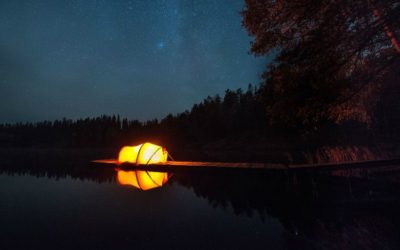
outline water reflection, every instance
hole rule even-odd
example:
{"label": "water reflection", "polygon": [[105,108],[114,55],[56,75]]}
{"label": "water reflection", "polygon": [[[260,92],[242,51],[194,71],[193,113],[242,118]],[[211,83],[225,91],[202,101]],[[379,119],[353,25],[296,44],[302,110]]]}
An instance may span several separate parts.
{"label": "water reflection", "polygon": [[400,208],[399,184],[390,182],[385,178],[375,178],[371,176],[367,179],[328,176],[309,173],[290,175],[284,173],[266,174],[248,174],[231,173],[217,174],[216,173],[199,175],[183,174],[175,175],[173,181],[192,189],[197,196],[207,200],[213,207],[231,210],[238,216],[245,216],[253,218],[259,218],[268,224],[268,218],[276,218],[285,228],[284,240],[286,249],[397,249],[400,245],[398,234],[400,230],[400,216],[398,212]]}
{"label": "water reflection", "polygon": [[161,187],[168,181],[171,176],[171,174],[163,172],[146,171],[140,170],[130,171],[118,170],[117,168],[117,180],[119,184],[132,186],[138,189],[144,190],[144,191],[152,189]]}
{"label": "water reflection", "polygon": [[87,180],[99,183],[111,183],[115,182],[115,174],[113,168],[97,168],[95,169],[88,166],[88,163],[93,159],[104,157],[112,158],[116,154],[116,150],[98,149],[42,149],[38,148],[24,149],[12,149],[2,148],[0,151],[0,174],[3,173],[10,175],[27,175],[39,177],[46,177],[58,180],[59,179],[67,178],[67,177],[78,180]]}
{"label": "water reflection", "polygon": [[[226,172],[192,173],[174,173],[173,178],[167,173],[140,171],[116,171],[112,168],[95,168],[88,166],[89,160],[99,158],[91,153],[62,153],[56,154],[36,153],[24,153],[22,157],[9,152],[2,155],[3,160],[0,164],[0,173],[23,175],[46,176],[56,180],[68,177],[80,180],[89,180],[101,183],[118,183],[146,190],[162,186],[163,188],[151,193],[127,191],[125,199],[131,199],[142,204],[155,196],[165,198],[163,204],[179,202],[182,190],[190,190],[197,196],[196,200],[206,200],[208,204],[216,210],[231,213],[237,218],[253,218],[249,224],[262,222],[266,224],[271,223],[271,219],[278,221],[284,229],[282,237],[282,248],[287,249],[395,249],[400,246],[400,216],[398,212],[400,209],[399,174],[394,172],[354,177],[343,175],[336,176],[322,175],[310,172],[292,174],[288,172],[276,173]],[[151,217],[161,213],[155,208],[151,211]],[[181,211],[177,210],[173,215],[179,218]],[[190,218],[184,217],[185,222],[191,224]],[[195,198],[187,204],[196,203]],[[92,195],[103,196],[101,192]],[[197,212],[196,206],[190,209]],[[220,235],[228,239],[229,235]],[[229,226],[225,229],[229,232]],[[176,228],[171,224],[171,228]]]}

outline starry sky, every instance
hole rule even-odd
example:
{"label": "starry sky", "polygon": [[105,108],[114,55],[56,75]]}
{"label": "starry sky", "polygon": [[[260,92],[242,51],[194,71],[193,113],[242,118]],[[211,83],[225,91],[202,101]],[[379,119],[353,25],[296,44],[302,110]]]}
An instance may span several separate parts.
{"label": "starry sky", "polygon": [[260,75],[268,61],[268,58],[257,58],[249,53],[251,39],[241,24],[240,12],[244,6],[244,0],[134,0],[130,1],[108,0],[9,0],[0,2],[0,122],[19,122],[61,119],[65,117],[74,119],[97,116],[103,114],[116,114],[133,119],[144,120],[163,117],[169,113],[174,114],[189,109],[208,95],[223,94],[226,89],[246,88],[249,83],[258,84]]}

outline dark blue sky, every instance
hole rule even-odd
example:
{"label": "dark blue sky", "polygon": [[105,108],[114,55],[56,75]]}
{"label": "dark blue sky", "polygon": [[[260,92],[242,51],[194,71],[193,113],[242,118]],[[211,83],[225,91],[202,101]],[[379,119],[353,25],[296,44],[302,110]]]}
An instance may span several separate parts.
{"label": "dark blue sky", "polygon": [[259,83],[259,76],[267,62],[265,58],[256,58],[248,53],[251,39],[241,25],[241,17],[239,13],[244,5],[243,0],[150,0],[133,1],[99,0],[35,0],[27,1],[9,0],[0,2],[0,122],[35,121],[49,119],[90,117],[104,114],[119,114],[124,117],[143,120],[163,117],[167,114],[184,111],[208,95],[223,94],[226,89],[246,88],[248,83]]}

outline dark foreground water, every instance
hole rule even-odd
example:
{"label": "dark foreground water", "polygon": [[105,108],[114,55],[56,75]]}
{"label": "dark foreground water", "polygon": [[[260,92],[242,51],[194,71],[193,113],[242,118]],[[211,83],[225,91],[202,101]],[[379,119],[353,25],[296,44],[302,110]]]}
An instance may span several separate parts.
{"label": "dark foreground water", "polygon": [[[92,168],[87,161],[102,154],[88,151],[41,151],[17,152],[9,150],[0,154],[3,160],[0,166],[0,249],[400,249],[400,196],[395,172],[388,174],[336,173],[332,174],[302,173],[286,173],[216,172],[174,173],[162,187],[144,191],[129,185],[120,185],[115,169]],[[153,182],[158,183],[153,175]]]}

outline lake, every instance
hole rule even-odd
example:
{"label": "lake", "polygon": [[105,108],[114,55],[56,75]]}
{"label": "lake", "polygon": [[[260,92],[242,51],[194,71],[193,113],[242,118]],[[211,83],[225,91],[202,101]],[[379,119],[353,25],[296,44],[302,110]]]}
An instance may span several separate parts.
{"label": "lake", "polygon": [[[234,171],[214,172],[180,172],[168,174],[168,181],[157,187],[144,191],[126,183],[122,185],[115,168],[94,168],[89,165],[89,159],[106,158],[114,153],[88,150],[7,150],[0,151],[3,160],[0,166],[0,249],[225,249],[398,249],[400,245],[400,210],[398,182],[393,178],[394,174],[361,176],[308,173],[258,173]],[[151,173],[144,173],[154,182],[159,183]]]}

